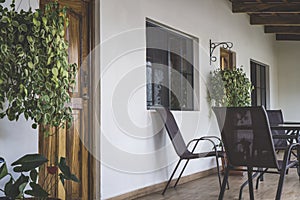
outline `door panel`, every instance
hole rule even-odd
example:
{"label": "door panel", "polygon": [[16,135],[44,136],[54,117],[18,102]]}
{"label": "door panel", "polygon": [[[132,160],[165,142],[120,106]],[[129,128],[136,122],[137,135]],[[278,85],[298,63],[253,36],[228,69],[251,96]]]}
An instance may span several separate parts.
{"label": "door panel", "polygon": [[[78,71],[75,90],[72,93],[72,102],[74,122],[71,128],[67,130],[63,129],[55,130],[54,128],[44,127],[51,131],[51,136],[45,138],[41,127],[40,130],[39,151],[46,156],[47,156],[51,163],[55,163],[61,156],[66,157],[67,163],[71,168],[71,171],[80,179],[80,183],[69,182],[67,181],[64,188],[61,184],[51,190],[51,194],[62,199],[70,199],[75,200],[79,199],[83,200],[92,199],[93,193],[93,179],[91,176],[91,172],[93,171],[92,158],[88,151],[92,136],[90,129],[90,120],[89,119],[92,102],[89,98],[89,92],[91,87],[90,74],[90,66],[85,61],[90,51],[90,34],[92,25],[90,25],[92,12],[90,12],[91,1],[75,0],[59,0],[58,2],[60,6],[68,6],[68,11],[69,25],[66,31],[66,38],[69,44],[69,63],[76,63],[79,69]],[[41,8],[49,1],[47,0],[40,0]],[[44,174],[40,175],[41,182],[46,174],[45,169],[41,169]],[[52,180],[53,182],[58,180]]]}

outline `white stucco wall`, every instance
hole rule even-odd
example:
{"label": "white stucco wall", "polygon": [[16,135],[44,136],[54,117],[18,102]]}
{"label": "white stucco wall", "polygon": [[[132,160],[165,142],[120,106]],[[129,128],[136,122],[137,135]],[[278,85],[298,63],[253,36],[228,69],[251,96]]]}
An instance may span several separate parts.
{"label": "white stucco wall", "polygon": [[[103,199],[115,196],[167,180],[174,167],[177,157],[165,133],[160,132],[162,125],[161,120],[155,112],[146,110],[146,69],[145,64],[146,58],[145,21],[146,17],[164,24],[199,38],[200,84],[200,94],[198,98],[200,105],[200,111],[186,112],[173,112],[186,141],[192,138],[207,135],[219,135],[214,117],[210,117],[210,110],[207,100],[207,79],[210,71],[218,68],[218,63],[212,66],[209,65],[209,38],[213,41],[231,41],[234,45],[233,49],[237,54],[237,66],[243,65],[248,75],[250,71],[250,58],[266,64],[270,66],[270,85],[271,107],[278,107],[278,89],[276,60],[273,35],[265,35],[262,26],[249,26],[249,15],[239,14],[232,14],[230,1],[225,0],[102,0],[100,9],[101,39],[101,127],[102,134],[101,141],[101,190]],[[196,161],[192,161],[187,168],[185,175],[209,169],[215,166],[215,162],[211,159],[204,159]],[[204,150],[208,148],[205,144],[199,148]],[[218,57],[218,49],[214,54]]]}
{"label": "white stucco wall", "polygon": [[285,120],[290,121],[300,121],[300,108],[299,104],[300,94],[299,89],[300,65],[299,61],[300,53],[300,42],[290,41],[286,42],[276,42],[277,52],[278,56],[277,57],[278,61],[279,93],[279,108],[283,110]]}

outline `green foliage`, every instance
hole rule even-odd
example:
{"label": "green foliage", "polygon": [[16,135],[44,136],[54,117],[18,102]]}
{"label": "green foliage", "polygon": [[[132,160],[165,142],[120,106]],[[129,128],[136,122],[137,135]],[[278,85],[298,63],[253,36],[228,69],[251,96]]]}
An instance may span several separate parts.
{"label": "green foliage", "polygon": [[61,157],[58,166],[61,172],[59,175],[61,181],[64,186],[64,184],[65,180],[71,180],[75,182],[79,182],[79,180],[76,176],[75,174],[72,174],[70,169],[68,165],[67,167],[66,160],[64,157]]}
{"label": "green foliage", "polygon": [[233,70],[226,69],[228,70],[222,70],[218,69],[212,72],[211,71],[210,84],[210,99],[215,101],[216,106],[228,106],[226,107],[235,106],[235,107],[242,106],[251,106],[251,91],[253,88],[250,81],[241,67]]}
{"label": "green foliage", "polygon": [[37,124],[49,126],[62,127],[68,122],[69,126],[72,120],[72,108],[65,106],[70,100],[70,92],[74,86],[77,67],[76,64],[68,64],[68,44],[65,39],[65,29],[68,25],[68,20],[66,16],[66,8],[59,8],[58,3],[54,2],[50,3],[45,6],[45,11],[38,10],[32,11],[33,10],[26,11],[22,10],[18,13],[15,9],[15,2],[13,0],[10,10],[0,5],[0,107],[0,118],[7,116],[10,121],[18,120],[20,115],[24,114],[25,118],[34,120],[33,128],[37,128]]}
{"label": "green foliage", "polygon": [[[39,154],[27,154],[20,158],[16,161],[11,164],[14,171],[20,173],[20,176],[15,180],[12,175],[8,171],[6,162],[4,162],[0,168],[0,180],[5,179],[5,177],[9,177],[9,178],[4,187],[1,191],[4,192],[5,196],[11,199],[20,199],[24,197],[24,194],[39,198],[44,198],[49,196],[48,190],[54,186],[45,186],[44,184],[40,185],[37,183],[38,177],[38,173],[37,169],[45,164],[48,160],[43,155]],[[65,158],[61,158],[58,166],[61,171],[58,175],[64,185],[64,180],[69,180],[79,182],[78,178],[73,174],[71,173],[70,168],[66,163]],[[55,173],[49,173],[50,177],[57,175],[56,170]],[[26,190],[24,189],[29,183],[30,189]],[[28,173],[24,174],[24,172],[29,172],[29,176]]]}
{"label": "green foliage", "polygon": [[39,154],[28,154],[19,159],[11,164],[13,166],[15,166],[13,170],[16,172],[27,172],[33,170],[39,166],[47,162],[48,160],[43,156]]}

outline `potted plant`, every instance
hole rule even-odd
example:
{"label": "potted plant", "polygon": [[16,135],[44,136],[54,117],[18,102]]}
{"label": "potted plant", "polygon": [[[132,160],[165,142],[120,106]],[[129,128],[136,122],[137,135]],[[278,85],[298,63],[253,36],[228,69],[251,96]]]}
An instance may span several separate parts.
{"label": "potted plant", "polygon": [[227,69],[223,70],[217,69],[211,72],[210,81],[210,85],[209,94],[210,102],[214,101],[215,106],[235,107],[242,106],[251,106],[251,91],[253,87],[249,79],[244,72],[242,66],[241,68]]}
{"label": "potted plant", "polygon": [[[55,198],[50,198],[48,191],[55,185],[47,185],[45,180],[45,182],[41,184],[38,183],[38,168],[43,167],[47,167],[47,178],[52,179],[58,177],[64,186],[65,180],[79,182],[78,178],[73,174],[71,172],[69,166],[67,166],[65,158],[61,157],[59,162],[53,166],[45,166],[48,161],[43,155],[39,154],[27,154],[17,160],[11,164],[15,173],[21,174],[15,179],[12,174],[8,172],[7,164],[4,160],[0,168],[0,180],[8,179],[3,189],[0,190],[4,193],[5,197],[1,197],[0,199],[6,199],[10,200],[19,199],[57,199]],[[35,198],[25,198],[26,194],[27,195]],[[28,188],[27,185],[29,185],[29,190]],[[54,183],[57,184],[57,182]]]}
{"label": "potted plant", "polygon": [[[210,80],[209,99],[210,103],[216,106],[232,107],[236,107],[251,106],[251,92],[253,87],[249,79],[242,68],[224,69],[225,70],[217,69],[210,73]],[[231,174],[234,175],[243,175],[243,172],[236,172],[232,171]],[[222,158],[222,166],[225,166],[226,159]],[[219,146],[223,146],[220,143]]]}

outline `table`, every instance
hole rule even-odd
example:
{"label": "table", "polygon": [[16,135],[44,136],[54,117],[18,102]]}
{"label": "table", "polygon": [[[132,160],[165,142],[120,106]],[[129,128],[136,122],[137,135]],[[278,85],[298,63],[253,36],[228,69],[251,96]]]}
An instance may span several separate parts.
{"label": "table", "polygon": [[299,142],[300,124],[300,122],[286,122],[282,124],[272,125],[270,126],[271,130],[283,130],[287,132],[284,134],[273,135],[273,139],[287,139],[291,144],[295,139],[295,142]]}

